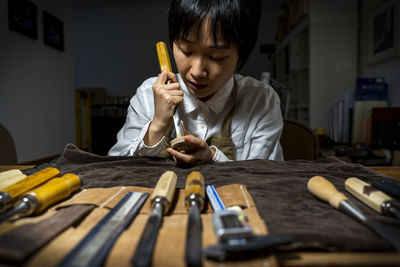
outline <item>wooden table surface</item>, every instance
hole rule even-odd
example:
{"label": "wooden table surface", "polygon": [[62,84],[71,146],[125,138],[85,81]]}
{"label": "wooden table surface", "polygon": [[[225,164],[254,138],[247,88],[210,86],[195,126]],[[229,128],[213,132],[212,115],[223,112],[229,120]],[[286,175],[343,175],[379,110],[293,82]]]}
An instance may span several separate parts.
{"label": "wooden table surface", "polygon": [[[279,266],[286,266],[290,267],[299,266],[400,266],[400,252],[332,252],[290,252],[286,253],[280,253],[276,254]],[[394,166],[383,167],[382,165],[378,167],[368,167],[374,170],[394,178],[400,180],[400,167]],[[18,169],[22,170],[34,167],[30,165],[0,165],[0,172],[12,169]]]}

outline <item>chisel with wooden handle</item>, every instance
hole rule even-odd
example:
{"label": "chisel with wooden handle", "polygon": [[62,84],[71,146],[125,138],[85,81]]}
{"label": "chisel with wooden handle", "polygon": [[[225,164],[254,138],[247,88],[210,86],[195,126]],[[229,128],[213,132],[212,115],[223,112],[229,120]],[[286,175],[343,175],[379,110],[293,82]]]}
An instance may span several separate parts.
{"label": "chisel with wooden handle", "polygon": [[26,178],[28,176],[20,172],[22,171],[17,169],[13,169],[11,170],[10,170],[3,172],[0,173],[0,190],[2,190],[7,187],[20,181]]}
{"label": "chisel with wooden handle", "polygon": [[392,198],[381,191],[374,188],[369,184],[355,177],[350,177],[345,182],[345,189],[362,202],[379,213],[386,215],[391,215],[400,218],[400,209],[394,203]]}
{"label": "chisel with wooden handle", "polygon": [[154,248],[157,240],[158,232],[162,222],[162,217],[168,210],[170,206],[174,194],[177,181],[177,175],[172,171],[165,171],[159,179],[157,183],[154,191],[151,197],[151,205],[153,209],[149,217],[144,230],[142,234],[138,244],[131,262],[135,267],[149,266],[151,265]]}
{"label": "chisel with wooden handle", "polygon": [[202,174],[197,171],[192,171],[188,176],[186,180],[185,191],[185,208],[189,211],[188,220],[186,241],[185,260],[188,266],[202,266],[202,223],[200,213],[204,206],[205,192],[205,187],[204,178]]}
{"label": "chisel with wooden handle", "polygon": [[0,216],[0,222],[1,222],[16,215],[19,217],[26,216],[33,214],[38,214],[50,206],[64,199],[68,198],[71,194],[79,189],[81,184],[80,179],[76,174],[68,173],[61,177],[57,177],[50,180],[44,184],[27,193],[22,196],[13,209],[9,210]]}
{"label": "chisel with wooden handle", "polygon": [[[176,138],[171,141],[171,146],[172,148],[177,150],[178,151],[186,151],[190,149],[187,145],[184,140],[184,133],[180,118],[177,109],[176,109],[174,114],[173,116],[173,120],[176,133]],[[172,72],[172,69],[168,52],[165,42],[158,42],[156,45],[157,54],[161,72],[165,70],[167,71]]]}
{"label": "chisel with wooden handle", "polygon": [[48,167],[29,176],[23,180],[11,185],[4,189],[0,193],[0,212],[2,212],[10,207],[14,201],[20,197],[21,195],[39,185],[52,178],[56,176],[60,173],[59,170],[53,167]]}
{"label": "chisel with wooden handle", "polygon": [[319,199],[329,203],[332,206],[344,212],[354,218],[368,227],[378,235],[388,242],[393,247],[397,250],[400,250],[400,241],[391,231],[387,229],[381,224],[368,218],[351,202],[348,199],[344,194],[338,191],[334,185],[322,176],[315,176],[310,178],[307,184],[307,187],[310,192]]}

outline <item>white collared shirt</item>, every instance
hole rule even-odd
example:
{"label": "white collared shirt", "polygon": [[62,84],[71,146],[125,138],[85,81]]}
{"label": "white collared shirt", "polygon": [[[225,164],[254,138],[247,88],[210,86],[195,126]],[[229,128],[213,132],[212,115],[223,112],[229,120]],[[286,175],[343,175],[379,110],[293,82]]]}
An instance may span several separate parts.
{"label": "white collared shirt", "polygon": [[[275,91],[270,86],[251,77],[244,77],[235,73],[235,78],[237,89],[237,97],[233,112],[231,127],[231,137],[234,144],[235,160],[265,159],[278,160],[283,160],[283,154],[279,141],[283,125],[279,98]],[[156,156],[162,151],[166,138],[162,138],[156,145],[150,147],[145,145],[143,140],[154,114],[154,103],[152,87],[157,78],[153,77],[144,81],[130,101],[126,122],[117,135],[118,140],[108,153],[112,156],[122,155],[137,156]],[[212,136],[221,136],[221,129],[223,121],[227,117],[233,106],[233,97],[231,93],[234,85],[233,76],[212,98],[205,102],[199,100],[191,94],[178,73],[177,77],[181,88],[184,92],[184,100],[178,109],[180,119],[184,122],[185,128],[193,135],[205,140]],[[213,160],[217,162],[227,161],[229,160],[220,150],[216,149],[216,154]]]}

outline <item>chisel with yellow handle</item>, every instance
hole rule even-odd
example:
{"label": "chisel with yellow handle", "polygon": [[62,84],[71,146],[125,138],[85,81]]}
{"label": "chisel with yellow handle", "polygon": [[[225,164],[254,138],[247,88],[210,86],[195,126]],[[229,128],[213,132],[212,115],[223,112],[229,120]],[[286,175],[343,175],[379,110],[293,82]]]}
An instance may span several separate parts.
{"label": "chisel with yellow handle", "polygon": [[14,201],[20,197],[21,195],[30,190],[50,179],[60,174],[59,170],[53,167],[48,167],[29,176],[23,180],[16,183],[7,187],[0,192],[0,212],[2,212],[10,207]]}
{"label": "chisel with yellow handle", "polygon": [[158,233],[161,226],[163,216],[168,210],[172,201],[177,181],[177,175],[172,171],[167,171],[159,178],[154,191],[151,197],[151,205],[153,209],[147,221],[146,225],[131,261],[134,267],[151,266],[152,259],[154,248],[156,244]]}
{"label": "chisel with yellow handle", "polygon": [[36,188],[28,193],[24,194],[21,198],[16,204],[14,208],[6,212],[0,216],[0,222],[1,222],[16,215],[20,216],[18,217],[28,216],[32,214],[38,214],[50,206],[64,199],[68,198],[71,194],[79,189],[81,184],[80,179],[76,174],[68,173],[61,177],[57,177],[52,179],[44,184]]}
{"label": "chisel with yellow handle", "polygon": [[392,198],[381,191],[374,188],[369,184],[355,177],[350,177],[345,182],[345,189],[362,202],[373,209],[377,212],[386,215],[391,215],[400,218],[400,209],[394,203]]}
{"label": "chisel with yellow handle", "polygon": [[[189,145],[185,143],[184,138],[184,133],[180,118],[177,110],[176,108],[173,118],[174,125],[176,133],[176,138],[171,141],[171,147],[176,150],[182,152],[184,152],[190,150],[190,149]],[[156,45],[157,54],[161,72],[165,70],[166,71],[172,72],[172,69],[168,52],[165,42],[158,42]]]}
{"label": "chisel with yellow handle", "polygon": [[381,224],[368,218],[359,210],[357,206],[352,203],[344,194],[338,191],[334,185],[322,176],[315,176],[310,178],[307,184],[307,188],[312,194],[321,200],[327,202],[334,207],[344,212],[368,227],[373,231],[379,236],[388,242],[394,248],[399,251],[400,249],[400,239],[394,235],[394,233],[387,228],[386,228]]}
{"label": "chisel with yellow handle", "polygon": [[20,172],[22,171],[17,169],[13,169],[11,170],[10,170],[3,172],[0,173],[0,190],[2,190],[7,187],[20,181],[26,178],[28,176]]}

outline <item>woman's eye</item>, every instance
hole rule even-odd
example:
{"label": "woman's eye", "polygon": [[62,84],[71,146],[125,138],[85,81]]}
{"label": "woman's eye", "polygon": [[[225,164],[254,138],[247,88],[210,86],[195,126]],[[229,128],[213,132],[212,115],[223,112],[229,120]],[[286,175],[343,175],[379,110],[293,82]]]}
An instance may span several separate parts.
{"label": "woman's eye", "polygon": [[221,61],[225,60],[228,56],[210,56],[211,59],[217,61]]}

